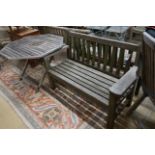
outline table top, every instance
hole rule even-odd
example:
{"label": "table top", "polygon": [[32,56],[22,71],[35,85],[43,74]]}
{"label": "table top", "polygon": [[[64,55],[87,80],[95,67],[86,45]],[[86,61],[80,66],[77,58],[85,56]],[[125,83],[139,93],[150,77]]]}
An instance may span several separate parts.
{"label": "table top", "polygon": [[0,55],[1,55],[8,59],[13,60],[31,59],[35,59],[42,58],[50,54],[53,54],[63,47],[65,45],[63,42],[63,37],[51,34],[45,34],[41,35],[38,35],[25,37],[21,39],[11,42],[4,47],[4,48],[0,50]]}
{"label": "table top", "polygon": [[131,27],[127,26],[112,26],[105,31],[107,32],[118,33],[122,34],[120,33],[124,33]]}

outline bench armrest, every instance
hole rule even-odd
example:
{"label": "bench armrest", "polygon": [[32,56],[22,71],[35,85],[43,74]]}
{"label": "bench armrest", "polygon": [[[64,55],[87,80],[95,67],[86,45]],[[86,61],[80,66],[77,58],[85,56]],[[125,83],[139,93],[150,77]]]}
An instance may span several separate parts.
{"label": "bench armrest", "polygon": [[138,67],[134,66],[121,78],[121,79],[110,88],[110,91],[111,93],[116,95],[119,96],[123,95],[128,88],[135,82],[138,77],[137,75]]}

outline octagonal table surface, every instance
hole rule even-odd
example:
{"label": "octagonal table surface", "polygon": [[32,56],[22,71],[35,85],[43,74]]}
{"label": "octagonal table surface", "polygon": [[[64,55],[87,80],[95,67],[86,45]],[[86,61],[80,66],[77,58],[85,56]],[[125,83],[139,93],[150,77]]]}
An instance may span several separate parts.
{"label": "octagonal table surface", "polygon": [[0,50],[0,55],[1,55],[8,59],[13,60],[31,59],[36,59],[44,57],[48,55],[49,54],[53,54],[63,47],[65,45],[63,42],[63,37],[51,34],[44,34],[42,35],[38,35],[25,37],[21,39],[11,42],[4,47],[4,48]]}

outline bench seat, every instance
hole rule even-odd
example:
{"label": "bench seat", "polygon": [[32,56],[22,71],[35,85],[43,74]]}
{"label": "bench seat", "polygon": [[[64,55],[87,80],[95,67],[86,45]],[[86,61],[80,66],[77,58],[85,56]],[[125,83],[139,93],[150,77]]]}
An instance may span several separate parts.
{"label": "bench seat", "polygon": [[109,104],[109,89],[112,85],[118,81],[118,79],[110,76],[101,72],[86,66],[71,60],[67,59],[64,62],[50,69],[49,72],[50,76],[55,80],[57,80],[63,84],[67,83],[67,87],[69,85],[73,87],[86,95],[87,95],[93,99],[97,100],[98,101],[106,106],[110,105]]}

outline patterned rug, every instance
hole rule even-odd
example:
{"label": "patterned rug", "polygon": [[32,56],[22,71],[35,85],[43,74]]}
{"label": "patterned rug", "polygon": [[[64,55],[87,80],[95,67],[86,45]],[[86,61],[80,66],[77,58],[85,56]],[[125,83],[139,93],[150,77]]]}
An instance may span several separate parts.
{"label": "patterned rug", "polygon": [[[35,81],[30,80],[30,77],[38,81],[41,77],[44,71],[42,66],[38,66],[35,68],[29,68],[27,72],[28,77],[26,77],[21,82],[20,78],[21,70],[22,62],[18,63],[11,63],[5,62],[0,71],[0,93],[3,93],[10,101],[11,105],[16,111],[25,123],[29,128],[51,128],[58,129],[81,128],[85,129],[96,128],[105,128],[106,119],[106,115],[103,111],[102,107],[99,105],[86,100],[78,94],[74,93],[69,89],[63,86],[58,84],[55,90],[48,90],[49,86],[48,78],[46,78],[43,84],[43,86],[37,94]],[[150,128],[155,128],[155,121],[154,106],[146,100],[129,118],[123,115],[118,118],[115,123],[115,128]]]}
{"label": "patterned rug", "polygon": [[[3,93],[12,100],[12,103],[16,109],[24,119],[31,129],[32,128],[56,128],[54,129],[61,128],[93,128],[89,125],[79,117],[72,111],[67,108],[55,98],[50,94],[48,94],[45,90],[41,89],[38,93],[36,93],[34,85],[26,79],[25,79],[21,81],[20,78],[20,73],[19,69],[12,65],[8,63],[6,63],[2,68],[0,71],[0,88]],[[37,73],[33,76],[37,77]]]}

